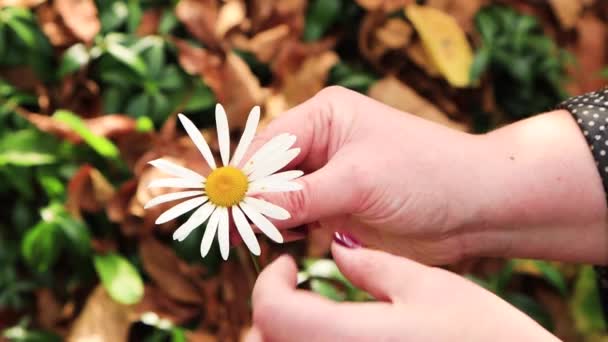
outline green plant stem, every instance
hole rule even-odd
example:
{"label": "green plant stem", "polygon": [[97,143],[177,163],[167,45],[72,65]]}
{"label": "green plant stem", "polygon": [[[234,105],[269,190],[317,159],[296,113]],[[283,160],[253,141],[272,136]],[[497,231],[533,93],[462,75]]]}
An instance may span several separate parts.
{"label": "green plant stem", "polygon": [[256,278],[261,273],[259,264],[258,259],[258,257],[253,254],[249,253],[253,264],[256,272]]}

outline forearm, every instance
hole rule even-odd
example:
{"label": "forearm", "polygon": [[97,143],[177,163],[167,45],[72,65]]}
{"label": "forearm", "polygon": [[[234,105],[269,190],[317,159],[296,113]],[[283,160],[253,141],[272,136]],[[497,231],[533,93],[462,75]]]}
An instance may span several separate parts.
{"label": "forearm", "polygon": [[583,136],[570,114],[562,110],[544,114],[505,127],[483,136],[479,136],[480,141],[477,159],[481,160],[477,198],[480,204],[479,209],[463,234],[463,242],[472,254],[511,257],[527,257],[599,264],[608,264],[608,234],[606,202],[603,188],[595,163]]}

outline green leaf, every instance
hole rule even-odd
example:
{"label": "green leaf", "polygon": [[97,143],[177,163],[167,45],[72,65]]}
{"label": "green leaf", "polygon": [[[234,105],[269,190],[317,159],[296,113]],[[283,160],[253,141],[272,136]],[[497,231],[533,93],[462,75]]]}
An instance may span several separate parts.
{"label": "green leaf", "polygon": [[543,275],[546,280],[552,285],[564,296],[566,296],[568,292],[566,282],[558,268],[552,264],[546,261],[534,260],[534,263],[539,270]]}
{"label": "green leaf", "polygon": [[147,93],[141,93],[136,96],[127,104],[126,111],[128,114],[135,117],[148,116],[151,104],[151,100]]}
{"label": "green leaf", "polygon": [[586,335],[598,332],[604,333],[606,327],[597,286],[596,274],[591,266],[583,266],[580,270],[575,283],[573,295],[570,302],[571,311],[578,331]]}
{"label": "green leaf", "polygon": [[196,112],[203,111],[210,108],[214,105],[216,101],[215,96],[211,90],[205,84],[200,81],[197,81],[188,102],[185,106],[184,111],[189,112]]}
{"label": "green leaf", "polygon": [[56,160],[55,156],[51,154],[32,151],[7,151],[3,152],[0,152],[0,166],[7,165],[11,165],[27,167],[49,164],[54,163]]}
{"label": "green leaf", "polygon": [[62,57],[61,62],[58,73],[61,78],[68,74],[76,71],[87,65],[90,59],[90,56],[88,51],[84,44],[79,43],[72,46],[65,51]]}
{"label": "green leaf", "polygon": [[26,233],[21,245],[21,253],[28,265],[39,272],[45,272],[52,265],[53,265],[59,255],[61,248],[61,241],[58,229],[58,227],[54,224],[46,222],[40,222]]}
{"label": "green leaf", "polygon": [[104,287],[112,298],[116,301],[123,304],[129,305],[138,303],[142,299],[144,291],[143,280],[135,267],[126,259],[119,255],[111,253],[104,255],[96,255],[94,258],[94,265]]}
{"label": "green leaf", "polygon": [[84,223],[73,218],[66,213],[57,219],[57,223],[71,245],[70,249],[76,252],[80,256],[88,256],[91,252],[91,236],[89,231]]}
{"label": "green leaf", "polygon": [[475,56],[472,64],[470,70],[470,79],[474,82],[479,80],[482,75],[488,67],[491,59],[491,50],[487,45],[483,45],[477,52]]}
{"label": "green leaf", "polygon": [[156,79],[158,87],[164,90],[170,91],[177,90],[181,89],[184,85],[184,79],[183,75],[179,69],[176,65],[169,65],[162,69],[160,76]]}
{"label": "green leaf", "polygon": [[141,21],[142,15],[142,10],[139,0],[128,0],[127,8],[128,6],[127,28],[128,32],[133,33],[136,31]]}
{"label": "green leaf", "polygon": [[119,150],[112,142],[104,137],[96,135],[88,128],[82,119],[70,111],[63,110],[59,110],[54,113],[53,118],[68,125],[73,130],[90,146],[98,153],[104,157],[113,158],[117,158],[119,155]]}
{"label": "green leaf", "polygon": [[164,44],[161,39],[157,39],[153,45],[144,52],[145,58],[147,63],[149,74],[149,79],[157,79],[163,70],[165,63],[165,57]]}
{"label": "green leaf", "polygon": [[306,18],[306,23],[303,37],[305,41],[315,41],[322,37],[332,24],[337,20],[342,4],[342,0],[314,0],[309,6],[308,12]]}
{"label": "green leaf", "polygon": [[174,29],[178,26],[179,22],[173,10],[169,9],[165,9],[163,12],[161,19],[159,24],[158,31],[161,34],[168,34]]}
{"label": "green leaf", "polygon": [[331,299],[335,301],[343,301],[347,298],[344,294],[339,291],[331,281],[320,279],[312,279],[310,282],[310,286],[312,291],[317,293],[327,298]]}
{"label": "green leaf", "polygon": [[120,1],[116,1],[112,2],[108,1],[101,1],[102,5],[110,4],[110,6],[101,6],[99,15],[103,32],[107,33],[113,31],[114,31],[126,21],[129,13],[128,6],[124,2]]}
{"label": "green leaf", "polygon": [[107,44],[107,52],[119,61],[130,68],[140,76],[145,77],[147,73],[147,68],[145,63],[142,58],[128,48],[120,44],[113,42]]}
{"label": "green leaf", "polygon": [[119,88],[110,86],[105,89],[102,96],[103,100],[104,113],[117,113],[121,111],[123,98],[125,97],[125,92]]}
{"label": "green leaf", "polygon": [[19,324],[18,326],[12,327],[3,331],[2,336],[7,339],[13,342],[58,342],[63,341],[61,337],[53,333],[44,331],[33,330],[29,330]]}
{"label": "green leaf", "polygon": [[19,38],[27,47],[31,48],[35,48],[36,39],[34,29],[29,25],[16,18],[13,18],[5,23],[14,31]]}

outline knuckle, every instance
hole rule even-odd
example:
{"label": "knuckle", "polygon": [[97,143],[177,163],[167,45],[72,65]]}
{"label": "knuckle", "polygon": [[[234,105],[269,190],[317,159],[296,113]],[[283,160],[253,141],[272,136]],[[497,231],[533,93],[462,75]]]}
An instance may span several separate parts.
{"label": "knuckle", "polygon": [[306,220],[308,216],[310,199],[311,193],[311,189],[310,182],[304,177],[299,180],[302,186],[302,190],[288,193],[287,200],[286,198],[288,208],[291,208],[291,212],[293,219],[299,222]]}

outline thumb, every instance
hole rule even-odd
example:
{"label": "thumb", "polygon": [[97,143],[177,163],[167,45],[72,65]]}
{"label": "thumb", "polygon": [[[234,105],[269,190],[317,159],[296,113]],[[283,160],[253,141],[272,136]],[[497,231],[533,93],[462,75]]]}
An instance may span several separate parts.
{"label": "thumb", "polygon": [[334,241],[331,248],[332,254],[336,264],[345,277],[351,281],[355,286],[368,292],[377,299],[392,302],[403,295],[413,283],[412,279],[419,277],[422,273],[427,272],[430,268],[411,260],[384,252],[361,247],[356,239],[345,233],[335,232]]}
{"label": "thumb", "polygon": [[341,162],[337,159],[334,159],[317,171],[294,180],[301,185],[302,189],[297,191],[274,193],[263,193],[255,196],[284,208],[290,213],[290,219],[274,222],[278,228],[289,228],[317,221],[321,219],[343,214],[348,214],[356,212],[362,197],[358,186],[351,177],[352,169],[348,167],[348,163]]}

